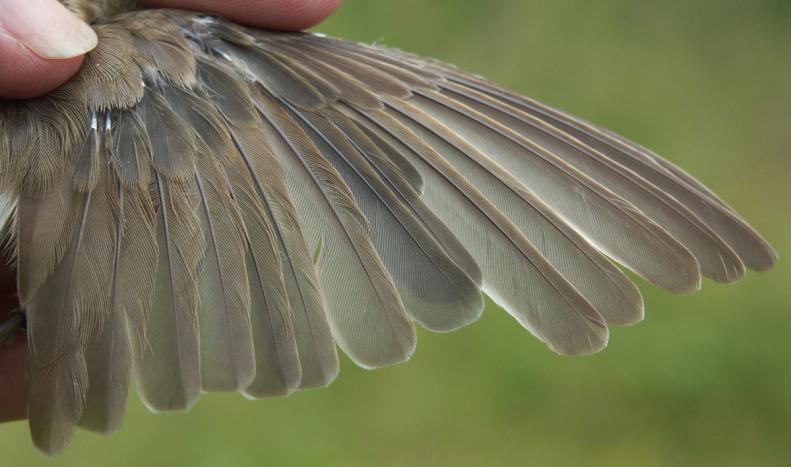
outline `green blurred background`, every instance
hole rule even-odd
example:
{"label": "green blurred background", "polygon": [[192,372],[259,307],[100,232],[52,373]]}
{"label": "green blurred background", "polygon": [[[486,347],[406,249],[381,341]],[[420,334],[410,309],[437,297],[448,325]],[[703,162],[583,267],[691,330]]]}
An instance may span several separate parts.
{"label": "green blurred background", "polygon": [[24,423],[0,426],[0,466],[436,466],[547,465],[638,466],[697,465],[791,465],[791,52],[791,3],[786,0],[703,0],[680,2],[617,0],[433,0],[346,0],[344,7],[317,30],[359,41],[379,42],[448,61],[619,132],[663,154],[703,180],[749,219],[773,243],[784,260],[773,272],[762,275],[749,273],[744,281],[727,287],[707,281],[699,294],[673,297],[643,285],[649,312],[645,323],[630,329],[615,329],[609,349],[594,357],[571,359],[554,356],[493,305],[478,324],[447,336],[421,332],[418,351],[409,364],[374,372],[363,371],[344,360],[340,379],[327,390],[295,394],[291,398],[251,402],[235,395],[207,395],[190,414],[152,416],[133,398],[124,427],[110,439],[80,432],[67,452],[51,461],[34,451]]}

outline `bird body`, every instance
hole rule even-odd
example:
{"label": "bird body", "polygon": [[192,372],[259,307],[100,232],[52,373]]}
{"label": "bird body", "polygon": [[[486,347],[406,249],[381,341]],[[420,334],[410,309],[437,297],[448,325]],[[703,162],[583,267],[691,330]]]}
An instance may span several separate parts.
{"label": "bird body", "polygon": [[695,291],[704,276],[724,283],[738,280],[747,269],[766,271],[777,261],[774,251],[739,215],[696,180],[656,154],[596,126],[441,63],[400,52],[307,33],[285,33],[246,28],[209,15],[175,10],[137,10],[131,1],[68,0],[63,3],[91,23],[100,40],[75,78],[51,94],[34,100],[0,103],[0,218],[13,248],[20,300],[28,319],[28,404],[34,444],[49,454],[65,448],[76,426],[108,434],[120,425],[131,380],[153,411],[189,410],[203,391],[239,391],[250,397],[274,396],[329,385],[339,372],[336,345],[360,367],[376,368],[408,360],[415,348],[415,323],[437,332],[452,331],[475,321],[483,312],[483,291],[554,352],[567,355],[593,354],[608,344],[608,326],[634,324],[644,317],[641,293],[616,264],[675,294]]}

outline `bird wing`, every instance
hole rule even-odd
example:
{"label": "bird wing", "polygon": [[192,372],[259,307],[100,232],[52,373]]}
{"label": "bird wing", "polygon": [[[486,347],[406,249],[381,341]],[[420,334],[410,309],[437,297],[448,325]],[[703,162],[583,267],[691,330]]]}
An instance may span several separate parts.
{"label": "bird wing", "polygon": [[584,121],[443,64],[401,52],[305,33],[277,33],[244,28],[216,18],[176,10],[132,12],[94,26],[100,41],[75,79],[43,99],[0,104],[0,217],[12,244],[21,300],[29,317],[29,415],[34,441],[44,452],[55,453],[66,445],[76,425],[104,433],[116,429],[122,419],[130,379],[134,379],[145,403],[154,411],[189,409],[202,391],[239,391],[256,398],[329,385],[339,371],[336,344],[360,367],[375,368],[408,360],[415,348],[415,322],[432,331],[452,331],[475,321],[483,310],[482,290],[555,353],[575,355],[599,352],[608,342],[608,326],[633,324],[643,319],[643,297],[616,263],[669,292],[684,293],[699,289],[702,275],[723,283],[740,279],[746,268],[763,271],[775,264],[775,252],[738,214],[691,176],[646,149]]}

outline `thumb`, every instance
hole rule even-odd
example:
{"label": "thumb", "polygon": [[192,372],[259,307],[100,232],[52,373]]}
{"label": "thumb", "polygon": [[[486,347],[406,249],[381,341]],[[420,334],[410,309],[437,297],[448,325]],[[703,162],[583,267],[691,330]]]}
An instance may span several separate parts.
{"label": "thumb", "polygon": [[[18,335],[12,344],[0,342],[0,378],[3,382],[0,386],[0,423],[24,418],[26,413],[25,390],[25,362],[26,340],[25,335]],[[10,311],[19,305],[16,296],[16,273],[11,268],[7,267],[4,261],[0,261],[0,320],[5,320]]]}
{"label": "thumb", "polygon": [[56,0],[0,0],[0,98],[28,98],[49,92],[68,80],[76,73],[82,62],[82,56],[96,46],[97,38],[92,29],[71,13]]}

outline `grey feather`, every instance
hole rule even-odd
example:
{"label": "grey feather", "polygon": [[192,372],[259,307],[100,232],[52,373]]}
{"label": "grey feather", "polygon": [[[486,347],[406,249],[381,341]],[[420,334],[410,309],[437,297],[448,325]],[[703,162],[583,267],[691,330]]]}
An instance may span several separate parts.
{"label": "grey feather", "polygon": [[415,332],[410,316],[434,330],[449,331],[476,320],[482,310],[481,288],[554,352],[577,355],[595,352],[607,345],[610,324],[632,324],[644,317],[640,292],[606,255],[672,292],[688,292],[700,286],[700,273],[724,282],[740,279],[745,269],[769,270],[778,255],[736,212],[694,178],[652,152],[613,133],[441,63],[401,52],[308,34],[258,31],[205,15],[173,10],[135,10],[134,2],[71,0],[68,5],[96,30],[99,41],[74,79],[44,98],[0,103],[0,234],[13,250],[21,304],[28,309],[28,408],[34,443],[50,455],[66,447],[76,425],[107,434],[118,428],[123,417],[131,372],[145,405],[156,411],[189,409],[203,390],[236,390],[250,397],[268,397],[329,385],[340,371],[336,343],[358,364],[369,369],[407,360],[415,349]]}
{"label": "grey feather", "polygon": [[[83,184],[84,194],[74,190],[82,181],[106,179],[106,169],[102,169],[108,158],[96,135],[96,121],[94,117],[92,125],[93,134],[86,139],[86,148],[81,151],[71,181],[67,176],[63,189],[35,202],[24,197],[20,200],[18,226],[24,238],[18,245],[20,258],[41,258],[41,262],[21,261],[19,268],[40,268],[38,275],[20,271],[20,278],[48,277],[38,288],[20,282],[20,289],[27,291],[21,302],[27,311],[29,332],[28,385],[28,407],[31,430],[36,445],[48,453],[58,452],[68,442],[85,406],[89,382],[89,372],[84,355],[85,346],[99,327],[103,326],[111,295],[112,261],[102,260],[112,257],[116,242],[113,218],[113,195],[107,183],[92,187],[90,183]],[[41,257],[43,255],[58,255],[57,251],[29,241],[38,237],[25,235],[26,229],[53,219],[62,219],[74,227],[63,230],[71,234],[61,242],[65,247],[61,259]],[[87,175],[81,171],[104,170],[104,178],[99,174]],[[52,209],[76,214],[64,219]],[[57,264],[49,274],[45,269],[47,264]],[[99,158],[103,163],[83,160]]]}
{"label": "grey feather", "polygon": [[239,216],[234,207],[213,159],[207,157],[200,160],[195,176],[201,204],[198,216],[207,245],[206,259],[198,281],[200,303],[198,309],[200,341],[202,389],[209,391],[239,391],[249,386],[256,376],[250,313],[250,293],[246,273],[243,236]]}
{"label": "grey feather", "polygon": [[[262,353],[259,363],[267,366],[246,393],[252,396],[264,396],[279,392],[288,393],[297,387],[305,389],[327,386],[337,376],[339,364],[335,345],[326,314],[324,301],[313,264],[294,207],[291,203],[275,159],[267,142],[258,130],[233,129],[234,140],[241,158],[241,167],[228,166],[236,197],[243,212],[249,246],[248,267],[255,267],[254,275],[249,275],[254,299],[265,300],[262,304],[266,313],[259,318],[261,324],[257,351]],[[296,340],[299,367],[295,369],[291,339]],[[267,338],[266,333],[271,333],[275,340]]]}
{"label": "grey feather", "polygon": [[[112,269],[108,270],[110,280],[108,284],[110,292],[107,309],[98,325],[99,329],[88,338],[85,355],[89,383],[84,409],[79,422],[80,426],[93,431],[108,434],[116,430],[122,422],[126,407],[131,369],[131,346],[127,318],[121,302],[126,297],[119,291],[133,285],[129,283],[119,285],[120,263],[124,232],[123,227],[124,211],[123,189],[105,167],[103,177],[98,172],[95,176],[101,188],[97,194],[111,200],[113,215],[117,218],[115,222]],[[106,116],[102,131],[102,147],[111,152],[111,118]],[[107,167],[107,152],[101,163]],[[144,293],[144,288],[140,287],[134,294]],[[146,278],[139,278],[137,282],[145,284]],[[101,171],[101,164],[91,170]],[[103,223],[108,221],[102,218]]]}
{"label": "grey feather", "polygon": [[666,160],[611,132],[601,129],[582,120],[526,97],[517,95],[474,78],[453,73],[450,79],[485,93],[515,106],[543,120],[606,155],[639,175],[672,196],[689,209],[720,236],[739,256],[746,266],[753,270],[762,271],[770,269],[777,261],[777,254],[765,240],[724,202],[691,176]]}
{"label": "grey feather", "polygon": [[16,210],[17,200],[15,196],[9,193],[0,193],[0,232],[6,231],[12,221],[14,214]]}
{"label": "grey feather", "polygon": [[322,153],[342,175],[352,191],[360,208],[370,223],[377,227],[370,231],[371,240],[399,289],[399,294],[411,316],[429,329],[437,331],[451,331],[475,321],[483,311],[483,301],[477,286],[454,262],[406,206],[387,186],[365,159],[364,153],[378,160],[380,166],[387,163],[369,139],[346,117],[335,113],[328,119],[313,115],[299,114],[294,111],[297,119]]}
{"label": "grey feather", "polygon": [[[303,108],[310,109],[317,109],[323,107],[328,101],[336,98],[337,90],[319,90],[302,78],[285,57],[277,57],[262,49],[235,46],[230,44],[215,42],[210,46],[217,51],[242,73],[246,72],[272,93]],[[307,73],[304,69],[301,73]]]}
{"label": "grey feather", "polygon": [[643,319],[643,300],[636,286],[616,267],[598,252],[550,208],[522,184],[492,160],[482,154],[463,139],[417,109],[409,109],[397,116],[398,120],[414,132],[436,150],[461,173],[517,227],[552,265],[583,295],[610,324],[633,324]]}
{"label": "grey feather", "polygon": [[700,286],[699,265],[687,248],[633,206],[546,150],[501,124],[463,105],[421,97],[409,102],[446,125],[517,178],[600,249],[651,282],[670,291],[682,293],[697,290]]}
{"label": "grey feather", "polygon": [[533,334],[557,352],[567,354],[582,354],[598,351],[607,344],[608,331],[601,316],[540,254],[508,219],[443,158],[411,131],[383,112],[370,112],[368,116],[379,128],[379,134],[392,145],[400,148],[420,170],[427,182],[424,200],[462,242],[480,266],[484,276],[484,290]]}
{"label": "grey feather", "polygon": [[285,173],[289,193],[294,199],[309,245],[323,244],[327,253],[322,255],[317,266],[318,276],[327,301],[329,317],[335,339],[343,350],[359,365],[372,368],[404,361],[412,354],[415,344],[414,329],[404,313],[403,306],[392,280],[381,262],[367,234],[367,222],[342,178],[322,156],[308,138],[271,98],[260,94],[257,99],[263,117],[266,121],[264,131],[273,145],[275,154]]}
{"label": "grey feather", "polygon": [[[409,172],[404,170],[402,163],[407,165],[420,178],[422,186],[422,177],[401,152],[389,144],[374,131],[367,127],[363,121],[357,121],[360,128],[381,153],[395,164],[389,164],[378,157],[369,157],[375,151],[364,151],[369,162],[374,166],[381,176],[398,195],[403,202],[407,205],[414,215],[442,246],[446,252],[463,271],[479,286],[482,282],[482,274],[476,262],[456,237],[440,219],[430,210],[420,198],[420,193],[416,192],[416,186],[408,180]],[[360,115],[353,110],[342,107],[342,111],[353,117]]]}
{"label": "grey feather", "polygon": [[446,88],[453,92],[450,97],[471,107],[493,119],[502,122],[575,167],[628,201],[658,223],[691,251],[699,262],[703,274],[718,281],[729,282],[739,279],[744,273],[744,265],[733,250],[710,228],[674,198],[630,170],[601,153],[537,118],[476,92],[450,83]]}

